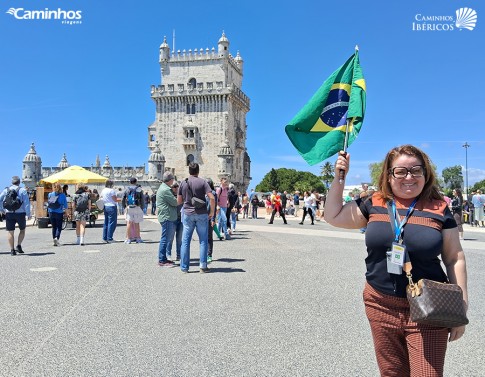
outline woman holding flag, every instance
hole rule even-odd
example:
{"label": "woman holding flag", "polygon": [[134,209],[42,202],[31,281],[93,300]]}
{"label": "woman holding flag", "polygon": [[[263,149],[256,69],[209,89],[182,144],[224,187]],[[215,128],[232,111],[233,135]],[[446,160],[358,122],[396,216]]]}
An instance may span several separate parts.
{"label": "woman holding flag", "polygon": [[[367,249],[366,268],[366,282],[363,294],[366,313],[371,327],[377,361],[382,376],[443,376],[444,363],[447,344],[460,338],[465,333],[465,326],[445,328],[419,324],[410,320],[409,302],[406,297],[407,278],[402,265],[387,262],[395,253],[403,252],[412,263],[414,281],[424,278],[437,281],[458,284],[462,289],[465,308],[468,307],[466,262],[460,242],[456,223],[452,214],[435,185],[435,175],[431,162],[425,153],[412,145],[404,145],[387,152],[379,182],[379,191],[372,196],[342,204],[343,182],[339,182],[339,174],[342,170],[345,176],[349,170],[350,155],[340,152],[335,167],[336,176],[328,193],[325,208],[325,220],[334,226],[351,229],[367,228],[365,235]],[[394,217],[396,227],[392,225],[391,213]],[[445,266],[446,272],[441,267],[441,260]]]}

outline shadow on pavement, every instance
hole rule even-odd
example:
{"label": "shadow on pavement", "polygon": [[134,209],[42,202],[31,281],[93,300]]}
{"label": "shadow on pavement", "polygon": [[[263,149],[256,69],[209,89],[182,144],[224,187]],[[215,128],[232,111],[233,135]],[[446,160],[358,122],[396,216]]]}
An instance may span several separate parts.
{"label": "shadow on pavement", "polygon": [[246,260],[244,259],[227,258],[216,258],[218,259],[214,259],[214,261],[221,262],[233,263],[234,262],[243,262]]}
{"label": "shadow on pavement", "polygon": [[35,253],[16,254],[19,255],[20,255],[32,257],[43,256],[49,255],[53,255],[57,254],[53,252],[37,253],[33,252]]}

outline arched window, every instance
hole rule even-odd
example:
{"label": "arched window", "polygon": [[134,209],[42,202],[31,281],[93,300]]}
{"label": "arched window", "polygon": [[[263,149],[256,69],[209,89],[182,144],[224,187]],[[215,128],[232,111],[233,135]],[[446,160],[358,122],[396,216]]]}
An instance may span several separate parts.
{"label": "arched window", "polygon": [[186,114],[190,114],[191,107],[190,104],[187,104],[186,107]]}
{"label": "arched window", "polygon": [[156,135],[152,134],[150,136],[150,141],[153,142],[155,141],[155,136]]}
{"label": "arched window", "polygon": [[190,105],[192,106],[191,109],[191,114],[195,114],[196,110],[196,105],[194,104]]}
{"label": "arched window", "polygon": [[191,154],[190,153],[187,157],[187,167],[192,161],[193,163],[195,159],[193,155]]}
{"label": "arched window", "polygon": [[188,82],[189,86],[189,90],[191,87],[191,89],[195,89],[196,87],[196,85],[197,83],[195,78],[191,78]]}

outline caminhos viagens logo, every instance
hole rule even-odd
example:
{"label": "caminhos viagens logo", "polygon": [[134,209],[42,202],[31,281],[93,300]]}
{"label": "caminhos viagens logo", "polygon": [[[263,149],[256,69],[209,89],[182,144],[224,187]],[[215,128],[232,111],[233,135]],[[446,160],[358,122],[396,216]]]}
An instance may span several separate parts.
{"label": "caminhos viagens logo", "polygon": [[11,15],[18,20],[56,20],[61,21],[62,24],[67,24],[71,25],[76,24],[82,24],[82,10],[65,10],[60,8],[54,9],[45,8],[41,10],[29,10],[21,7],[17,8],[10,7],[6,13]]}

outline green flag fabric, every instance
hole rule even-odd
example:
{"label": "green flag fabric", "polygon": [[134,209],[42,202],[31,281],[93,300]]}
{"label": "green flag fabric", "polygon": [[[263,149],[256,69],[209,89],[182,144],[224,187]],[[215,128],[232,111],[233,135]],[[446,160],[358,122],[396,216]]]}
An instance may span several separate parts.
{"label": "green flag fabric", "polygon": [[298,113],[285,128],[286,134],[292,143],[308,164],[314,165],[326,159],[344,149],[345,132],[347,121],[349,120],[348,146],[354,141],[360,131],[364,117],[366,102],[366,85],[359,62],[358,49],[354,54],[338,69],[328,78],[310,100]]}

